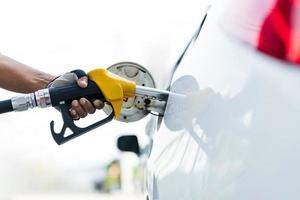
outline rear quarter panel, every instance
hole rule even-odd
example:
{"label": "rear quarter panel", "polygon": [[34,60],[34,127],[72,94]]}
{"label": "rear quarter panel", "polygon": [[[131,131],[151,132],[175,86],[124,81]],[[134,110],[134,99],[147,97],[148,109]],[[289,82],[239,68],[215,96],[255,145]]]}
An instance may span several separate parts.
{"label": "rear quarter panel", "polygon": [[190,200],[196,199],[215,200],[224,199],[228,200],[279,199],[300,199],[299,182],[300,176],[298,170],[300,166],[300,133],[299,115],[300,111],[300,96],[299,92],[300,80],[300,70],[287,64],[262,55],[226,34],[218,23],[218,14],[216,10],[212,9],[197,41],[185,56],[173,77],[171,91],[186,94],[185,99],[170,96],[163,122],[158,132],[153,135],[153,146],[147,165],[147,191],[150,199],[167,200],[171,199]]}

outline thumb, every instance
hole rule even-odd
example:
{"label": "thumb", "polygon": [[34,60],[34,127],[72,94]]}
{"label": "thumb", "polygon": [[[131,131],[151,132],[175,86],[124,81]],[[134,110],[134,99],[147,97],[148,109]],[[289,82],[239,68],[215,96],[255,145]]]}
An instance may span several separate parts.
{"label": "thumb", "polygon": [[79,78],[77,81],[78,86],[82,88],[86,88],[88,85],[88,77],[86,76]]}

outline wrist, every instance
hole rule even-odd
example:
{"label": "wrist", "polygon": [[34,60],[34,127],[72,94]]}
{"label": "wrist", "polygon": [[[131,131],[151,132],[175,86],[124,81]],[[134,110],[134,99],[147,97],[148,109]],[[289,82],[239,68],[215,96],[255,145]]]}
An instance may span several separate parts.
{"label": "wrist", "polygon": [[50,75],[51,74],[47,74],[41,73],[43,74],[39,74],[36,76],[35,77],[33,81],[36,86],[36,88],[37,90],[47,88],[50,83],[56,79],[56,76]]}
{"label": "wrist", "polygon": [[43,88],[47,88],[49,84],[50,84],[55,80],[57,79],[57,76],[51,75],[47,75],[44,80],[43,83]]}

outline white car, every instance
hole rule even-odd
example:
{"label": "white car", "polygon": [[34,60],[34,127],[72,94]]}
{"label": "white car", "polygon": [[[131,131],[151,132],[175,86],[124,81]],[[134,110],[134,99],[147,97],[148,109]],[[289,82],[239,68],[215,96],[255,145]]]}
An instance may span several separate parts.
{"label": "white car", "polygon": [[157,131],[152,134],[152,146],[147,164],[146,181],[146,187],[147,199],[152,200],[284,200],[300,200],[300,155],[300,69],[298,69],[300,62],[300,2],[295,0],[224,0],[211,5],[203,22],[174,68],[169,89],[174,92],[187,95],[184,99],[170,96],[168,102],[164,117],[157,119]]}

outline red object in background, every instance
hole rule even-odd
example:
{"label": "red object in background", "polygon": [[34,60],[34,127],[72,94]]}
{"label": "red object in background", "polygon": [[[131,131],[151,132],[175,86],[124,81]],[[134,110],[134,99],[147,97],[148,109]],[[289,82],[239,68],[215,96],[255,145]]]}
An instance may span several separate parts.
{"label": "red object in background", "polygon": [[282,59],[286,60],[293,63],[300,64],[300,0],[277,0],[275,6],[267,16],[265,20],[262,25],[261,31],[258,38],[258,48],[259,50],[276,57]]}

